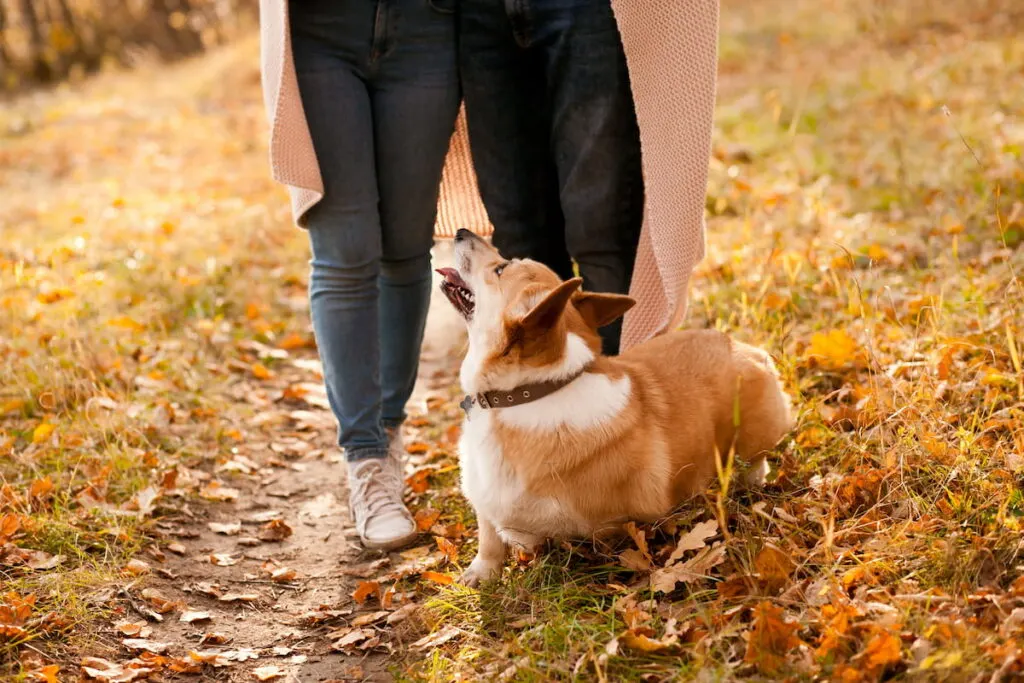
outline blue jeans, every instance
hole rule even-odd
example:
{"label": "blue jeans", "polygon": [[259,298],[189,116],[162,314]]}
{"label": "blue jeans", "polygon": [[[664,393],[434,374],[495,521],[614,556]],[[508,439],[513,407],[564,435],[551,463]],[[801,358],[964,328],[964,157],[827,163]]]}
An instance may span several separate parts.
{"label": "blue jeans", "polygon": [[431,289],[430,256],[441,172],[460,102],[453,0],[292,0],[290,7],[293,50],[300,93],[325,188],[325,197],[308,212],[306,221],[311,245],[310,307],[329,401],[339,424],[339,441],[350,461],[387,455],[387,429],[401,424],[415,381]]}
{"label": "blue jeans", "polygon": [[[481,194],[494,228],[494,244],[508,257],[528,257],[543,262],[564,278],[572,277],[575,260],[587,290],[626,294],[630,284],[643,215],[643,186],[639,134],[624,54],[609,0],[460,0],[460,65],[470,141]],[[621,321],[602,330],[604,352],[614,355],[619,347]]]}

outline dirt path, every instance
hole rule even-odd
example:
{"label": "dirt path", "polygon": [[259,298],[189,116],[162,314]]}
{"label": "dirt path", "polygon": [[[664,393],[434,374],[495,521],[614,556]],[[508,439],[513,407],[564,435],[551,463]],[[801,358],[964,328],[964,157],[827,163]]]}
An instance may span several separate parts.
{"label": "dirt path", "polygon": [[[178,513],[162,517],[157,527],[168,543],[163,554],[147,557],[156,571],[136,597],[127,600],[132,612],[129,620],[140,624],[142,616],[152,630],[148,640],[169,644],[168,652],[199,652],[212,661],[219,655],[228,665],[222,669],[225,680],[253,680],[254,672],[279,673],[282,680],[315,681],[350,680],[390,680],[387,652],[391,635],[361,654],[340,653],[333,645],[338,633],[364,616],[382,624],[388,619],[375,605],[362,607],[352,599],[362,568],[383,556],[360,548],[349,513],[343,461],[334,441],[335,427],[321,387],[315,357],[295,358],[278,374],[278,386],[263,396],[242,398],[254,403],[271,402],[250,421],[251,432],[224,471],[236,470],[230,484],[240,492],[234,502],[180,505]],[[430,395],[451,385],[462,326],[436,288],[413,406],[421,406]],[[309,392],[287,409],[273,398],[294,385],[306,387]],[[162,598],[179,606],[158,623],[150,607]],[[272,532],[280,519],[292,533],[281,541],[259,540]],[[434,261],[445,264],[449,247],[441,243]],[[209,616],[187,624],[181,619],[192,611]],[[403,556],[395,553],[389,561],[399,564]],[[407,436],[417,438],[415,428]]]}

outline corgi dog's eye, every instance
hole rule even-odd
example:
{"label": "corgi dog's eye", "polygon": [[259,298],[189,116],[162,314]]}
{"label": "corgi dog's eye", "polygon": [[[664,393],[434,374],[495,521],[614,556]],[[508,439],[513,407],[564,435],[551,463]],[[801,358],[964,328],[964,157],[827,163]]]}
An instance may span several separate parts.
{"label": "corgi dog's eye", "polygon": [[503,274],[502,273],[509,263],[507,262],[500,264],[494,269],[494,273],[499,277]]}

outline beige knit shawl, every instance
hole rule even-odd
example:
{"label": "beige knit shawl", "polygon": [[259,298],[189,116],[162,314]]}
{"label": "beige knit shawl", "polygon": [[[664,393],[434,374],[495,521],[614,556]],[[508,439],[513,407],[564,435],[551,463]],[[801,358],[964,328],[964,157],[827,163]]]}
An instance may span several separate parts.
{"label": "beige knit shawl", "polygon": [[[634,345],[681,323],[685,313],[690,272],[704,255],[704,210],[714,102],[717,55],[718,0],[612,0],[627,59],[641,137],[645,186],[645,216],[630,294],[639,302],[625,319],[623,347]],[[261,39],[264,98],[271,124],[270,154],[274,178],[289,186],[296,223],[302,226],[304,214],[323,197],[323,185],[299,95],[291,50],[287,0],[261,0]],[[464,120],[460,115],[448,155],[441,188],[436,233],[440,237],[450,236],[461,226],[486,235],[491,228],[477,193]]]}

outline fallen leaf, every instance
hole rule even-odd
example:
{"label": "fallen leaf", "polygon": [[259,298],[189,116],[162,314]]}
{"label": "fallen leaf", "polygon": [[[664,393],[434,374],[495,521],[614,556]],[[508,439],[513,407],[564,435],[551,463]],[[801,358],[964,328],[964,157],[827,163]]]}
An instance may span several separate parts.
{"label": "fallen leaf", "polygon": [[678,560],[688,551],[702,549],[706,544],[707,540],[715,536],[718,531],[718,522],[715,520],[707,520],[698,523],[679,539],[678,543],[666,562],[666,564],[670,564]]}
{"label": "fallen leaf", "polygon": [[424,532],[429,531],[430,529],[439,518],[441,513],[439,511],[428,508],[424,509],[418,510],[414,516],[419,531]]}
{"label": "fallen leaf", "polygon": [[281,519],[274,519],[261,526],[257,535],[260,540],[267,542],[280,542],[292,535],[293,529]]}
{"label": "fallen leaf", "polygon": [[795,635],[799,628],[799,623],[786,620],[783,609],[768,602],[760,602],[754,610],[753,628],[748,634],[747,645],[744,661],[755,665],[762,674],[771,675],[777,673],[782,666],[787,655],[801,645],[802,641]]}
{"label": "fallen leaf", "polygon": [[240,494],[238,489],[223,486],[216,482],[211,482],[205,486],[199,491],[199,495],[205,499],[213,501],[224,502],[237,500]]}
{"label": "fallen leaf", "polygon": [[240,561],[241,557],[234,557],[226,553],[216,553],[209,555],[210,563],[219,566],[232,566],[236,564]]}
{"label": "fallen leaf", "polygon": [[120,622],[114,628],[124,636],[145,638],[152,634],[152,629],[144,622]]}
{"label": "fallen leaf", "polygon": [[356,627],[361,627],[369,625],[388,617],[390,613],[386,611],[377,611],[371,613],[363,614],[358,616],[351,621],[351,626]]}
{"label": "fallen leaf", "polygon": [[214,533],[225,535],[236,535],[240,533],[242,526],[240,522],[226,523],[210,522],[207,526]]}
{"label": "fallen leaf", "polygon": [[842,329],[832,329],[827,332],[818,332],[813,335],[809,346],[805,352],[805,358],[818,363],[824,368],[836,370],[841,369],[852,363],[859,356],[859,347],[856,341]]}
{"label": "fallen leaf", "polygon": [[41,668],[30,672],[28,680],[43,683],[61,683],[57,675],[60,671],[60,665],[53,664],[45,666]]}
{"label": "fallen leaf", "polygon": [[32,443],[37,444],[41,443],[51,436],[55,429],[55,425],[44,422],[36,426],[32,434]]}
{"label": "fallen leaf", "polygon": [[389,625],[395,625],[408,619],[418,609],[418,605],[413,603],[409,603],[404,605],[397,610],[388,615],[386,622]]}
{"label": "fallen leaf", "polygon": [[145,638],[130,638],[122,641],[124,646],[133,650],[142,650],[156,654],[164,654],[170,647],[170,643],[153,641]]}
{"label": "fallen leaf", "polygon": [[134,576],[140,576],[149,572],[151,568],[149,564],[139,559],[131,559],[126,565],[123,571],[127,574]]}
{"label": "fallen leaf", "polygon": [[82,670],[85,675],[92,679],[109,683],[128,683],[137,679],[147,677],[153,670],[147,667],[142,667],[126,669],[120,665],[105,659],[94,657],[84,657],[81,662]]}
{"label": "fallen leaf", "polygon": [[375,581],[361,581],[358,585],[355,591],[353,592],[352,597],[358,604],[363,604],[370,596],[374,595],[379,597],[380,593],[380,584]]}
{"label": "fallen leaf", "polygon": [[433,571],[425,571],[421,573],[421,578],[443,585],[449,585],[453,583],[454,579],[449,575]]}
{"label": "fallen leaf", "polygon": [[270,574],[270,579],[276,583],[285,583],[293,581],[297,576],[298,572],[294,569],[285,567],[274,569]]}
{"label": "fallen leaf", "polygon": [[451,640],[462,633],[458,628],[449,625],[434,633],[428,635],[416,641],[411,645],[411,649],[418,651],[423,651],[435,648]]}
{"label": "fallen leaf", "polygon": [[332,648],[336,650],[344,650],[349,649],[375,635],[375,630],[367,628],[355,628],[353,629],[347,629],[329,634],[332,637],[339,636],[332,644]]}
{"label": "fallen leaf", "polygon": [[709,570],[725,560],[725,545],[720,543],[712,547],[706,547],[697,555],[684,563],[671,565],[653,572],[651,576],[651,586],[654,591],[667,593],[673,591],[678,582],[688,582],[705,579]]}
{"label": "fallen leaf", "polygon": [[670,645],[652,639],[642,633],[637,633],[630,630],[619,637],[619,642],[623,645],[632,649],[644,652],[658,652],[669,648]]}
{"label": "fallen leaf", "polygon": [[768,542],[757,555],[754,561],[754,566],[765,585],[772,590],[777,590],[785,586],[795,568],[794,563],[786,553]]}
{"label": "fallen leaf", "polygon": [[255,593],[236,593],[230,592],[222,595],[218,598],[219,601],[224,602],[254,602],[260,600],[260,595]]}
{"label": "fallen leaf", "polygon": [[457,562],[459,558],[459,551],[457,546],[451,541],[446,538],[439,536],[435,536],[434,539],[439,549],[444,555],[449,562]]}
{"label": "fallen leaf", "polygon": [[277,666],[271,665],[255,668],[252,673],[257,680],[264,681],[272,680],[282,676],[286,673]]}
{"label": "fallen leaf", "polygon": [[208,612],[196,611],[185,611],[180,615],[179,620],[180,622],[191,623],[211,620],[211,616]]}
{"label": "fallen leaf", "polygon": [[256,378],[262,380],[267,380],[274,377],[274,373],[261,363],[255,363],[251,365],[252,375]]}
{"label": "fallen leaf", "polygon": [[48,475],[46,477],[33,481],[29,489],[29,496],[34,499],[41,499],[52,491],[54,487],[52,480]]}

